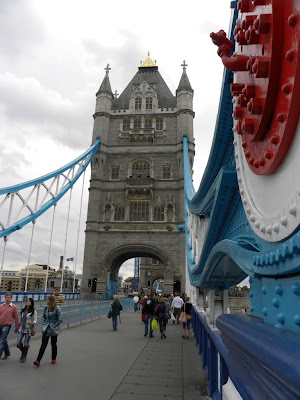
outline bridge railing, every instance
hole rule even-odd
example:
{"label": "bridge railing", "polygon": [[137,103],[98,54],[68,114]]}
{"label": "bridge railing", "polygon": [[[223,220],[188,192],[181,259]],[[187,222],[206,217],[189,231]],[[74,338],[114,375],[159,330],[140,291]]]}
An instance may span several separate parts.
{"label": "bridge railing", "polygon": [[196,307],[193,307],[192,312],[192,325],[198,349],[198,353],[202,359],[202,365],[206,372],[208,384],[207,385],[207,392],[209,396],[213,397],[213,399],[222,399],[222,386],[226,384],[228,380],[228,352],[222,340],[220,331],[215,328],[213,328],[207,323],[206,314],[207,313],[198,311]]}
{"label": "bridge railing", "polygon": [[[98,302],[70,304],[60,307],[62,312],[63,322],[60,328],[67,328],[101,318],[102,316],[106,316],[111,306],[111,301],[96,301]],[[37,308],[37,323],[35,327],[37,334],[41,334],[42,330],[42,318],[44,307],[40,308]],[[124,311],[133,308],[133,299],[120,299],[120,304],[121,302]],[[8,339],[9,342],[13,342],[17,340],[17,334],[15,334],[13,329],[11,329]],[[121,313],[121,319],[122,317],[122,311]]]}

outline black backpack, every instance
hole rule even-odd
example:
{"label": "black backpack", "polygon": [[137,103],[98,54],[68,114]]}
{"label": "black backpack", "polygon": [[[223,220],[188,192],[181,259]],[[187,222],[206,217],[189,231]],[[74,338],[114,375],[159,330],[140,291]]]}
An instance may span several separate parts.
{"label": "black backpack", "polygon": [[122,304],[120,302],[119,310],[122,311],[123,309]]}

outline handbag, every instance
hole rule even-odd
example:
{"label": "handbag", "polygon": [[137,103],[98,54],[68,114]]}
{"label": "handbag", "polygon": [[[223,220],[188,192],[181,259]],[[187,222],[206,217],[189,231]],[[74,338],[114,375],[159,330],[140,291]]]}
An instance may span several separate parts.
{"label": "handbag", "polygon": [[157,321],[156,319],[153,319],[151,325],[151,327],[152,331],[157,330],[158,330],[158,326]]}
{"label": "handbag", "polygon": [[36,333],[33,325],[31,328],[31,335],[32,337],[35,336]]}
{"label": "handbag", "polygon": [[176,320],[174,315],[173,312],[170,311],[170,317],[171,321],[175,321]]}
{"label": "handbag", "polygon": [[107,318],[112,318],[112,311],[110,310],[107,315]]}
{"label": "handbag", "polygon": [[187,322],[187,317],[185,312],[181,312],[179,319],[180,322],[185,323]]}

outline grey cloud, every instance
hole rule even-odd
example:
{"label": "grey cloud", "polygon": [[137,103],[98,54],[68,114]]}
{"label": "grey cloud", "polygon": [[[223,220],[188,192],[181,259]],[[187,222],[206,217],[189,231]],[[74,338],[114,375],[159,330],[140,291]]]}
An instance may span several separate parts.
{"label": "grey cloud", "polygon": [[24,56],[28,57],[35,46],[41,44],[45,37],[44,29],[41,22],[35,12],[30,1],[24,0],[1,0],[0,5],[0,45],[3,55],[3,51],[5,48],[5,53],[11,62],[15,62]]}

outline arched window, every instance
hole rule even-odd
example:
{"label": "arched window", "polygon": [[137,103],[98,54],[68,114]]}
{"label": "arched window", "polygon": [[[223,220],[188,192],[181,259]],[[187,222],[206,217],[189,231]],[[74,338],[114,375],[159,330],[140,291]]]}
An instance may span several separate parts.
{"label": "arched window", "polygon": [[152,110],[152,106],[153,102],[152,104],[152,99],[151,97],[147,97],[146,100],[146,110]]}
{"label": "arched window", "polygon": [[142,102],[142,98],[140,97],[136,97],[135,100],[135,109],[137,110],[141,110]]}
{"label": "arched window", "polygon": [[150,178],[150,163],[144,160],[136,160],[132,165],[132,178],[136,179],[137,178]]}

